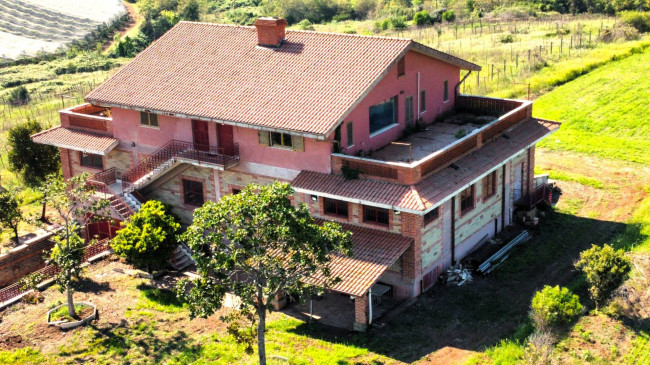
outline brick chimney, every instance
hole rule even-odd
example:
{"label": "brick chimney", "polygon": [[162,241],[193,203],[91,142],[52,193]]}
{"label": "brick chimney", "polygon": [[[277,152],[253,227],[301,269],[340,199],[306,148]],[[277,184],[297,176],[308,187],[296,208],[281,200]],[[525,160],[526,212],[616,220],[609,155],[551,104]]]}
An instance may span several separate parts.
{"label": "brick chimney", "polygon": [[286,19],[281,19],[269,17],[261,17],[256,20],[254,24],[257,29],[258,41],[258,46],[271,47],[278,47],[285,41],[285,28],[287,24]]}

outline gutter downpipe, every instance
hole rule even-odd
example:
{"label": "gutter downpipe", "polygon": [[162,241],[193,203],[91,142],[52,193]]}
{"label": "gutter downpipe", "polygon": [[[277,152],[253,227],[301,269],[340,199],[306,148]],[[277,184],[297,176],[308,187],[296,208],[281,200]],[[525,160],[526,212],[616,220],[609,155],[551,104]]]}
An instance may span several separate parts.
{"label": "gutter downpipe", "polygon": [[368,324],[371,325],[372,325],[373,310],[372,305],[372,290],[370,286],[368,293],[369,301],[369,313]]}
{"label": "gutter downpipe", "polygon": [[454,89],[455,97],[457,99],[459,95],[459,88],[462,83],[467,79],[472,72],[472,70],[469,70],[467,74],[457,83]]}

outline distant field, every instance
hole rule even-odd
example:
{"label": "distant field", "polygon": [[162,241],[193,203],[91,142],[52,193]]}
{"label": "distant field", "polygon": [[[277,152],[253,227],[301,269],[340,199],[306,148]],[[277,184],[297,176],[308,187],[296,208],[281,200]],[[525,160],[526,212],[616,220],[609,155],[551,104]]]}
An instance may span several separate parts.
{"label": "distant field", "polygon": [[538,145],[548,149],[581,152],[604,158],[613,158],[650,165],[650,77],[650,49],[623,60],[606,65],[591,72],[540,97],[534,104],[534,116],[561,121],[563,125],[559,131]]}
{"label": "distant field", "polygon": [[82,39],[103,23],[109,23],[127,12],[121,0],[0,0],[0,59],[15,59],[25,55],[32,56],[40,52],[52,52],[73,41]]}

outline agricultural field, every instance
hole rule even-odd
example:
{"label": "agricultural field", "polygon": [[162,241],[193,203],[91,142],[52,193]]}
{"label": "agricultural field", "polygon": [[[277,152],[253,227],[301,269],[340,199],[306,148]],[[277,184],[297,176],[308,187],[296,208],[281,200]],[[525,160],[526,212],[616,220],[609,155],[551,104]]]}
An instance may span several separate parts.
{"label": "agricultural field", "polygon": [[126,14],[126,9],[120,0],[87,0],[83,1],[67,0],[0,0],[0,59],[11,60],[26,56],[34,56],[40,53],[47,53],[54,52],[74,41],[82,40],[103,24],[110,24]]}

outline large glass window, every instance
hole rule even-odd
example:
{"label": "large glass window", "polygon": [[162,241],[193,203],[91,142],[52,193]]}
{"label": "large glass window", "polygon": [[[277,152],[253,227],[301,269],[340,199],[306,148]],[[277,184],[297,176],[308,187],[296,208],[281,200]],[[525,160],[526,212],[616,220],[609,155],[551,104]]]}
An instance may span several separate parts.
{"label": "large glass window", "polygon": [[379,130],[397,122],[397,96],[395,96],[377,105],[371,106],[369,109],[369,115],[370,133],[373,133]]}
{"label": "large glass window", "polygon": [[103,169],[103,160],[101,155],[81,152],[80,163],[83,166],[95,168],[99,169]]}
{"label": "large glass window", "polygon": [[389,213],[387,209],[363,205],[363,221],[368,223],[372,223],[384,225],[389,225]]}
{"label": "large glass window", "polygon": [[327,198],[323,198],[324,206],[324,210],[325,214],[348,218],[348,202],[332,199]]}
{"label": "large glass window", "polygon": [[202,206],[204,202],[203,183],[191,180],[182,179],[184,194],[184,203],[189,205],[196,206]]}

